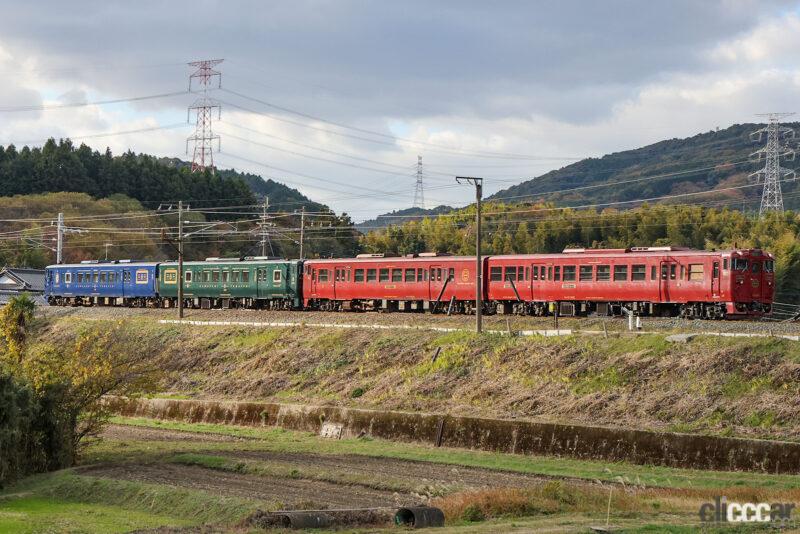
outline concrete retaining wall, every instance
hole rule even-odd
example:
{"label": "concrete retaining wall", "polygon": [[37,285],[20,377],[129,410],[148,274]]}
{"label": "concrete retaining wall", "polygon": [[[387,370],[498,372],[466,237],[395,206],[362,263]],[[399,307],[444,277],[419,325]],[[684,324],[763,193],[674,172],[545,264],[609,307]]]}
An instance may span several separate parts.
{"label": "concrete retaining wall", "polygon": [[250,426],[272,426],[318,433],[324,422],[343,424],[343,437],[353,437],[364,434],[387,440],[421,442],[443,446],[522,454],[534,454],[701,469],[796,474],[800,473],[800,443],[744,439],[583,426],[418,413],[392,412],[349,408],[268,403],[157,399],[135,399],[111,398],[107,400],[114,412],[122,415],[191,422],[217,423]]}

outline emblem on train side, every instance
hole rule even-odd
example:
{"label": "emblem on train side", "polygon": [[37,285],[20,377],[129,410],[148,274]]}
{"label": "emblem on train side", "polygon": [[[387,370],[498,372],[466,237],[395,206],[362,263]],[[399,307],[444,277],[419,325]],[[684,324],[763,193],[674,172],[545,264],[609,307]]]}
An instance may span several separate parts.
{"label": "emblem on train side", "polygon": [[463,269],[461,274],[461,278],[462,282],[468,282],[469,280],[469,270],[467,269]]}

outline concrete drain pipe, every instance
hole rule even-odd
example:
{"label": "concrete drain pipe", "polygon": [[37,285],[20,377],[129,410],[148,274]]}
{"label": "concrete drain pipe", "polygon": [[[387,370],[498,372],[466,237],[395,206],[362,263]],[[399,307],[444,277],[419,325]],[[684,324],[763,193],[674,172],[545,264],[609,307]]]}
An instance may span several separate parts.
{"label": "concrete drain pipe", "polygon": [[441,509],[434,507],[429,507],[421,506],[419,507],[410,507],[400,508],[395,515],[395,524],[398,526],[414,528],[444,527],[444,514]]}

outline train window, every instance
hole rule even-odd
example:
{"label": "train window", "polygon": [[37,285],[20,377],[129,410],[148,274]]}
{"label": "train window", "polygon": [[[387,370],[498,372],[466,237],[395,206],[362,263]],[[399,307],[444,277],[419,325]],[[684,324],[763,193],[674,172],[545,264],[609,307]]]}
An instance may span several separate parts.
{"label": "train window", "polygon": [[611,281],[611,271],[609,265],[598,265],[596,271],[596,281]]}
{"label": "train window", "polygon": [[249,270],[245,270],[243,271],[242,272],[242,278],[241,278],[243,283],[249,283],[249,274],[250,274]]}
{"label": "train window", "polygon": [[759,273],[761,269],[761,263],[759,262],[755,262],[755,260],[752,264],[752,270],[751,268],[752,273]]}
{"label": "train window", "polygon": [[57,271],[55,274],[55,284],[59,284],[59,281],[60,275]]}
{"label": "train window", "polygon": [[532,279],[534,280],[538,280],[539,278],[539,266],[533,266],[532,269]]}
{"label": "train window", "polygon": [[222,271],[222,282],[224,283],[228,283],[229,281],[229,271]]}
{"label": "train window", "polygon": [[651,270],[650,279],[652,280],[656,280],[657,278],[657,271],[656,266],[651,266]]}
{"label": "train window", "polygon": [[99,276],[99,282],[102,284],[106,283],[106,272],[101,272]]}
{"label": "train window", "polygon": [[235,270],[231,272],[231,281],[234,283],[238,283],[240,279],[240,271],[236,270]]}
{"label": "train window", "polygon": [[68,272],[67,271],[64,275],[64,282],[68,284],[71,283],[72,277],[72,273]]}
{"label": "train window", "polygon": [[719,262],[714,262],[713,265],[712,277],[715,278],[719,278],[720,273],[719,266]]}
{"label": "train window", "polygon": [[772,260],[766,260],[764,263],[764,271],[767,272],[773,272],[774,270],[774,261]]}
{"label": "train window", "polygon": [[517,281],[523,281],[524,277],[523,279],[524,270],[523,266],[518,266],[517,269]]}
{"label": "train window", "polygon": [[724,258],[723,261],[723,270],[728,271],[729,267],[729,260],[726,258]]}
{"label": "train window", "polygon": [[614,265],[614,281],[628,281],[628,265]]}
{"label": "train window", "polygon": [[335,281],[339,281],[340,272],[338,268],[337,268],[335,269],[334,270],[334,279]]}
{"label": "train window", "polygon": [[633,265],[631,271],[631,281],[646,281],[646,265]]}
{"label": "train window", "polygon": [[82,283],[83,279],[82,273],[77,273],[77,283]]}
{"label": "train window", "polygon": [[377,280],[377,273],[376,269],[368,269],[367,272],[367,282],[373,282]]}
{"label": "train window", "polygon": [[356,269],[354,275],[354,281],[357,282],[364,282],[365,278],[364,277],[364,270],[362,269]]}
{"label": "train window", "polygon": [[[95,271],[95,272],[92,273],[92,279],[93,283],[98,283],[99,273]],[[66,282],[66,279],[65,280]]]}
{"label": "train window", "polygon": [[184,274],[185,281],[186,283],[190,283],[192,280],[192,271],[186,271]]}
{"label": "train window", "polygon": [[675,281],[676,277],[677,265],[675,264],[671,264],[670,267],[670,279]]}
{"label": "train window", "polygon": [[505,269],[505,279],[506,281],[510,280],[514,280],[516,279],[516,275],[517,269],[515,266],[507,266]]}
{"label": "train window", "polygon": [[218,283],[220,280],[220,271],[218,270],[213,270],[212,273],[212,282]]}
{"label": "train window", "polygon": [[525,267],[524,275],[524,279],[527,281],[530,280],[530,267]]}
{"label": "train window", "polygon": [[403,273],[402,269],[392,269],[391,276],[392,283],[393,282],[402,282],[403,278]]}
{"label": "train window", "polygon": [[425,281],[429,281],[429,273],[427,269],[423,269],[424,282]]}
{"label": "train window", "polygon": [[282,276],[282,271],[277,269],[273,271],[273,282],[277,282],[275,283],[281,282]]}
{"label": "train window", "polygon": [[327,282],[329,279],[329,270],[327,269],[320,269],[319,272],[319,278],[318,278],[320,282]]}
{"label": "train window", "polygon": [[502,268],[500,267],[491,267],[490,270],[490,281],[502,281]]}
{"label": "train window", "polygon": [[662,264],[661,267],[661,279],[663,280],[667,280],[667,277],[668,267],[666,264]]}
{"label": "train window", "polygon": [[576,278],[576,266],[563,266],[563,281],[574,281]]}
{"label": "train window", "polygon": [[740,258],[734,258],[733,261],[733,266],[734,270],[745,271],[748,269],[748,260]]}
{"label": "train window", "polygon": [[438,281],[442,281],[443,268],[437,268],[436,271],[437,278],[435,279]]}
{"label": "train window", "polygon": [[593,281],[593,266],[589,265],[590,266],[580,266],[579,275],[579,281]]}
{"label": "train window", "polygon": [[383,268],[379,270],[379,282],[382,282],[389,281],[389,269],[387,268]]}
{"label": "train window", "polygon": [[560,281],[560,270],[561,270],[560,266],[555,266],[554,269],[554,275],[553,280],[556,281]]}
{"label": "train window", "polygon": [[686,278],[685,271],[685,267],[686,266],[682,265],[680,267],[680,279],[683,280]]}
{"label": "train window", "polygon": [[210,271],[203,271],[202,281],[206,283],[210,281]]}
{"label": "train window", "polygon": [[690,264],[688,268],[689,276],[689,281],[702,281],[704,278],[704,264]]}
{"label": "train window", "polygon": [[448,273],[448,280],[453,281],[455,277],[454,275],[455,271],[454,268],[449,268]]}
{"label": "train window", "polygon": [[547,269],[547,279],[548,281],[552,280],[552,274],[553,268],[552,266],[548,266]]}
{"label": "train window", "polygon": [[349,282],[351,278],[351,271],[348,269],[346,272],[346,281],[348,281]]}
{"label": "train window", "polygon": [[425,270],[421,268],[417,268],[419,269],[416,269],[416,280],[417,282],[421,282],[425,280],[424,275]]}

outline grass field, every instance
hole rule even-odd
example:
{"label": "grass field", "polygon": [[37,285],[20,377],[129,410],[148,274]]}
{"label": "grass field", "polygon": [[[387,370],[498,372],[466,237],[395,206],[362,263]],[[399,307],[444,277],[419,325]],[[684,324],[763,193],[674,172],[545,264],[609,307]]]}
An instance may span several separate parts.
{"label": "grass field", "polygon": [[86,451],[81,467],[32,477],[0,493],[0,532],[124,532],[161,527],[182,528],[210,525],[223,531],[244,532],[258,531],[246,519],[257,510],[390,506],[429,502],[441,507],[448,515],[446,532],[587,532],[589,525],[604,525],[609,493],[611,497],[611,522],[627,532],[696,532],[698,505],[721,494],[733,499],[796,502],[800,496],[800,478],[789,476],[698,471],[447,449],[366,439],[326,440],[304,432],[199,424],[185,424],[143,419],[117,418],[101,440]]}

